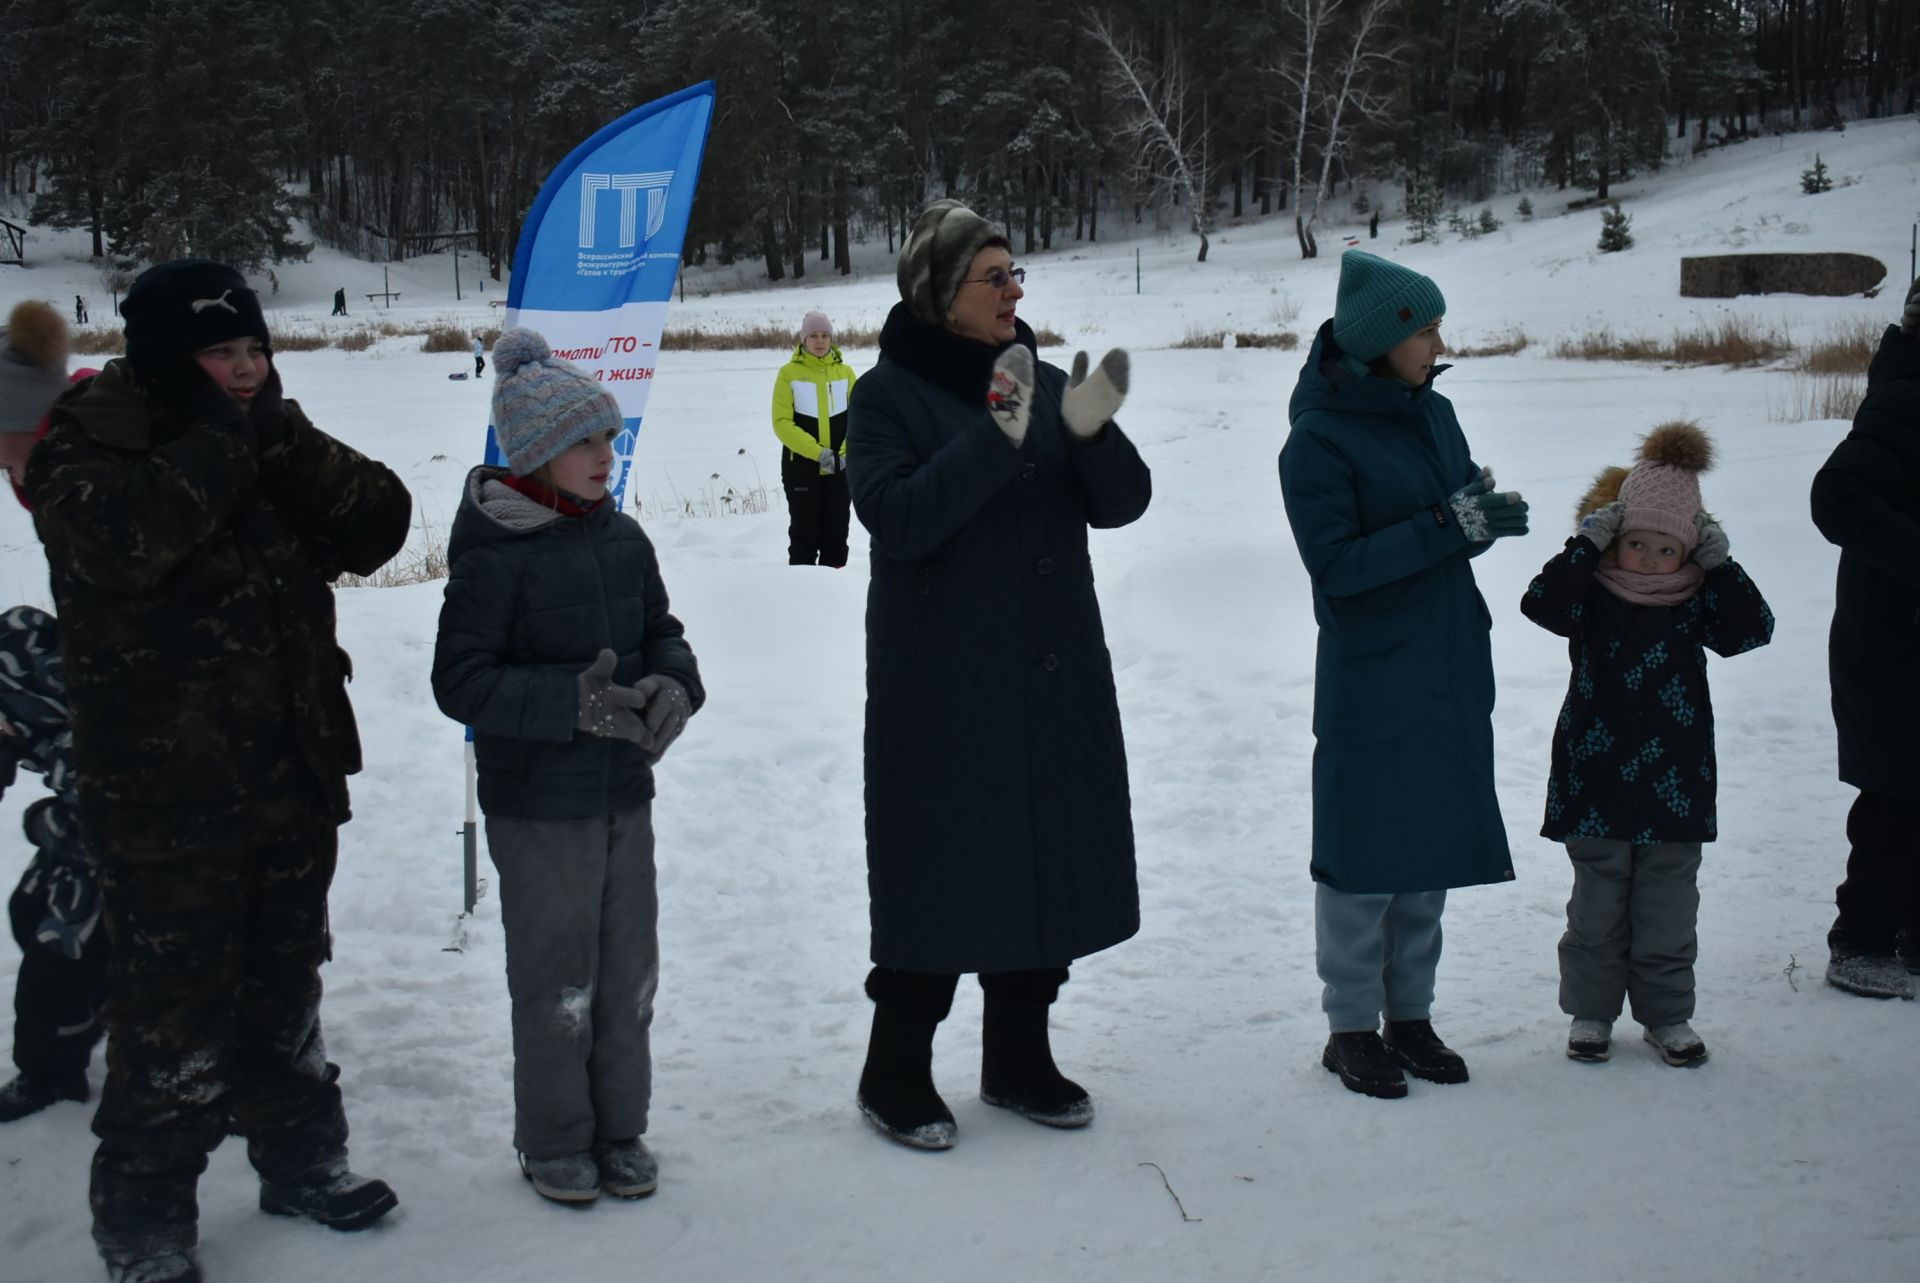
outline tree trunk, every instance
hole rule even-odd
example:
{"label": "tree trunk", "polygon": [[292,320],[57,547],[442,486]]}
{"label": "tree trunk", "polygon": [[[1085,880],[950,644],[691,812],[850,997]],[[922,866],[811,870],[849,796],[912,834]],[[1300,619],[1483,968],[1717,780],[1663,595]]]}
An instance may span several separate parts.
{"label": "tree trunk", "polygon": [[847,176],[844,168],[836,168],[834,176],[833,230],[834,234],[834,266],[838,274],[845,276],[851,274],[850,247],[850,220],[847,190]]}
{"label": "tree trunk", "polygon": [[771,212],[762,213],[760,225],[762,249],[769,280],[775,282],[783,280],[785,275],[778,234]]}

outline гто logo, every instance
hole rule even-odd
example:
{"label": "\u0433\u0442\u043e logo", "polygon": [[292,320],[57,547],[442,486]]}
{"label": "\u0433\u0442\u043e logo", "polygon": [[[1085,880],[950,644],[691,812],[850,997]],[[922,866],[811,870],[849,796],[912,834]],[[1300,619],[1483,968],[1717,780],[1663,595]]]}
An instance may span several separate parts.
{"label": "\u0433\u0442\u043e logo", "polygon": [[668,193],[675,171],[626,174],[582,173],[580,177],[580,207],[579,248],[588,249],[596,247],[597,193],[610,190],[620,192],[620,214],[618,246],[623,249],[634,247],[639,238],[637,234],[638,194],[644,190],[647,196],[647,221],[644,239],[650,240],[660,230],[665,218]]}

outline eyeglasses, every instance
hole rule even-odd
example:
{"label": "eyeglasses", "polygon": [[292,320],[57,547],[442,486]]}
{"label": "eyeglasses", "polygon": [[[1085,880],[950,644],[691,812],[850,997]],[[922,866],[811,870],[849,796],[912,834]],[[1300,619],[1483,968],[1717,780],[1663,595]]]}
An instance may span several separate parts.
{"label": "eyeglasses", "polygon": [[985,283],[997,291],[1004,291],[1012,284],[1024,284],[1027,269],[1021,268],[1008,269],[994,268],[983,277],[964,280],[960,284]]}

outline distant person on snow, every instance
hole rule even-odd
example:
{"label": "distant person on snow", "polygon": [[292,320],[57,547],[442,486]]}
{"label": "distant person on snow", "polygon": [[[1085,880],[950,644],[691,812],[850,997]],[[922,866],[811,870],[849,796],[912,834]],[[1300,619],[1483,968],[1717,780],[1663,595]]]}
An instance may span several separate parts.
{"label": "distant person on snow", "polygon": [[346,303],[346,293],[343,287],[336,289],[333,302],[332,316],[344,316],[348,315]]}
{"label": "distant person on snow", "polygon": [[76,294],[74,302],[76,324],[87,324],[89,319],[86,305],[82,296]]}
{"label": "distant person on snow", "polygon": [[536,1193],[563,1204],[651,1194],[657,1184],[657,1163],[645,1144],[651,1096],[650,1027],[659,975],[654,827],[655,767],[706,698],[695,659],[672,612],[653,546],[635,519],[618,511],[607,487],[623,419],[618,403],[589,374],[555,357],[540,334],[516,327],[497,339],[492,416],[508,467],[479,466],[470,473],[449,540],[449,568],[431,680],[441,711],[472,728],[489,851],[499,874],[514,1046],[514,1145]]}
{"label": "distant person on snow", "polygon": [[789,564],[845,567],[848,557],[850,500],[845,469],[847,410],[856,376],[834,342],[832,323],[824,313],[815,309],[804,314],[800,339],[791,359],[778,371],[773,396],[773,428],[783,447],[781,473],[789,511]]}
{"label": "distant person on snow", "polygon": [[481,377],[484,373],[486,365],[484,340],[476,333],[473,344],[473,352],[475,363],[475,379]]}
{"label": "distant person on snow", "polygon": [[1848,433],[1813,479],[1812,517],[1823,536],[1841,549],[1830,641],[1830,676],[1841,780],[1860,790],[1845,823],[1851,850],[1836,898],[1838,914],[1829,933],[1829,984],[1864,997],[1913,999],[1920,968],[1920,721],[1920,279],[1907,294],[1900,324],[1885,331],[1868,373],[1867,391]]}
{"label": "distant person on snow", "polygon": [[854,509],[872,537],[867,612],[866,829],[874,1014],[857,1103],[883,1135],[914,1148],[945,1149],[956,1143],[955,1119],[932,1083],[932,1043],[964,973],[977,973],[983,994],[981,1099],[1053,1128],[1084,1127],[1095,1115],[1089,1092],[1059,1071],[1050,1047],[1049,1014],[1073,962],[1131,938],[1140,921],[1125,743],[1089,553],[1089,530],[1122,527],[1142,517],[1152,496],[1149,469],[1114,419],[1129,386],[1128,354],[1114,349],[1090,372],[1083,352],[1069,372],[1038,361],[1033,330],[1015,315],[1025,291],[1005,230],[955,200],[940,200],[920,213],[898,259],[899,294],[880,335],[880,360],[853,391],[847,458]]}
{"label": "distant person on snow", "polygon": [[1642,441],[1636,466],[1603,471],[1577,508],[1578,529],[1532,581],[1519,603],[1527,618],[1567,640],[1573,670],[1554,735],[1542,836],[1565,844],[1575,875],[1559,952],[1561,1009],[1572,1018],[1566,1055],[1580,1061],[1608,1060],[1613,1026],[1625,1000],[1657,1053],[1670,1065],[1695,1066],[1708,1059],[1707,1047],[1693,1029],[1701,846],[1717,837],[1714,719],[1707,678],[1707,650],[1728,658],[1768,644],[1775,621],[1758,589],[1731,555],[1721,523],[1702,509],[1698,475],[1712,466],[1712,445],[1696,424],[1679,420],[1658,426]]}
{"label": "distant person on snow", "polygon": [[387,1184],[351,1172],[338,1068],[328,1062],[320,1017],[320,967],[332,950],[326,901],[361,749],[346,689],[351,663],[337,643],[331,582],[345,571],[370,575],[403,546],[412,517],[410,496],[392,472],[320,431],[282,391],[258,297],[233,268],[185,259],[149,268],[134,281],[122,308],[127,353],[55,407],[48,434],[29,459],[25,489],[47,552],[61,626],[84,835],[100,861],[106,927],[112,940],[107,1080],[93,1126],[100,1140],[92,1165],[93,1236],[113,1279],[160,1283],[199,1279],[197,1179],[231,1124],[245,1135],[263,1210],[350,1231],[372,1224],[398,1203]]}
{"label": "distant person on snow", "polygon": [[[94,1045],[105,1035],[101,1012],[107,995],[108,934],[100,928],[100,894],[97,864],[80,836],[71,728],[56,620],[43,611],[22,604],[0,615],[0,789],[11,784],[21,766],[44,776],[52,793],[29,804],[22,824],[33,855],[9,903],[9,918],[23,957],[16,980],[13,1055],[19,1074],[0,1088],[0,1122],[14,1121],[63,1100],[86,1101],[91,1094],[86,1074]],[[32,448],[47,429],[47,414],[58,396],[97,373],[89,368],[68,376],[69,335],[58,313],[46,303],[24,302],[16,306],[0,336],[0,462],[18,494]]]}
{"label": "distant person on snow", "polygon": [[1291,429],[1278,460],[1285,510],[1311,583],[1319,639],[1315,674],[1312,845],[1317,962],[1330,1034],[1321,1061],[1351,1091],[1388,1099],[1407,1095],[1406,1073],[1438,1084],[1467,1082],[1468,1066],[1436,1033],[1430,1018],[1442,945],[1442,920],[1448,889],[1511,880],[1515,874],[1495,791],[1491,716],[1495,695],[1488,613],[1469,562],[1499,539],[1527,533],[1527,505],[1516,492],[1495,492],[1492,472],[1474,460],[1450,401],[1436,391],[1445,301],[1435,281],[1389,260],[1354,249],[1343,254],[1334,316],[1319,329],[1290,401]]}

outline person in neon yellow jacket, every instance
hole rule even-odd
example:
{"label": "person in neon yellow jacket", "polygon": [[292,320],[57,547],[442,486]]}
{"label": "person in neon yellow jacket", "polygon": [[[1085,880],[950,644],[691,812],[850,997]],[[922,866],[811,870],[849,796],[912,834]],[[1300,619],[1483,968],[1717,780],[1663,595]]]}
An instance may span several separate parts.
{"label": "person in neon yellow jacket", "polygon": [[773,394],[772,425],[783,447],[781,473],[789,510],[789,564],[844,567],[847,561],[850,503],[845,468],[847,405],[856,376],[835,345],[831,322],[822,311],[806,312],[794,356],[779,370]]}

